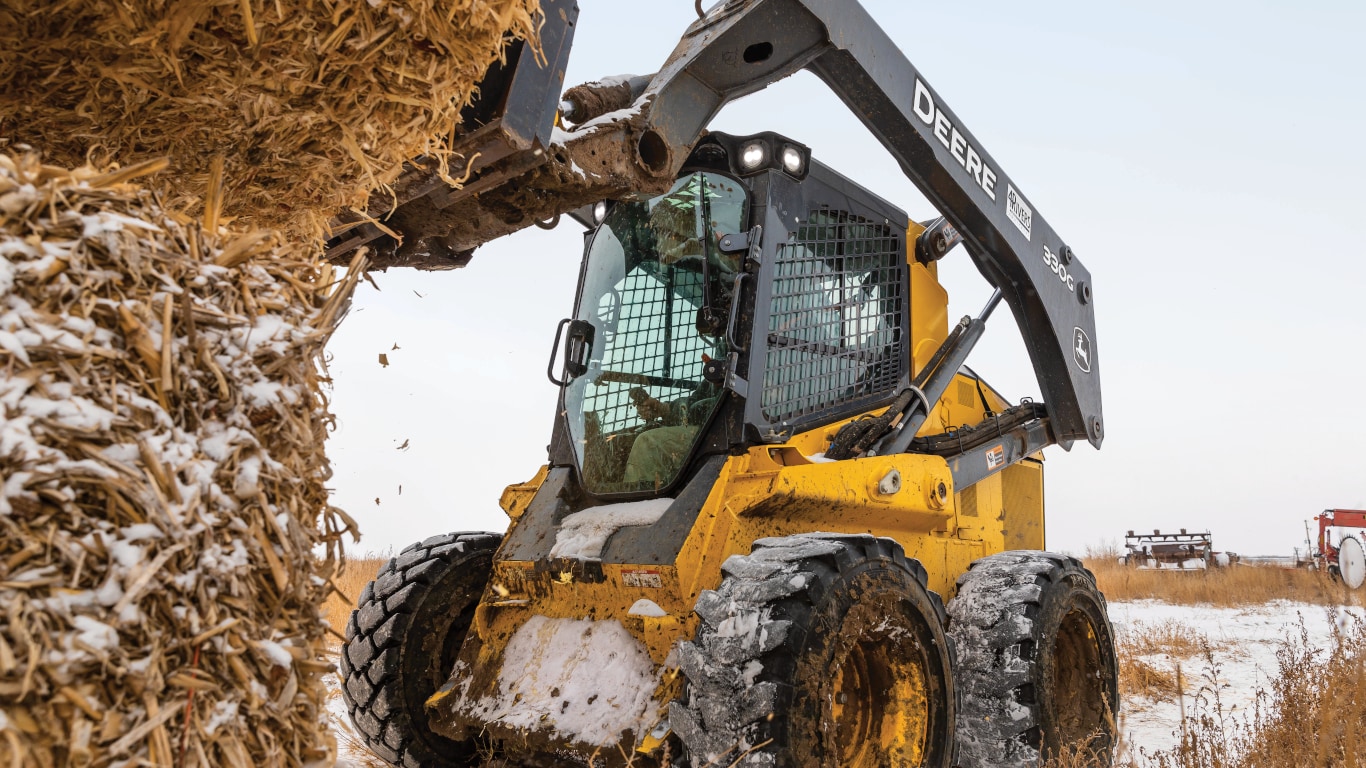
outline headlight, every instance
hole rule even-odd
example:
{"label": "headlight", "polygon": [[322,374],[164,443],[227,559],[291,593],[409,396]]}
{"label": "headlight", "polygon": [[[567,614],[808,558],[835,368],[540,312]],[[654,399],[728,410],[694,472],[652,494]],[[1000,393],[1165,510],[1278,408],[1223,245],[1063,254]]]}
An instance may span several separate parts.
{"label": "headlight", "polygon": [[804,162],[801,152],[791,146],[785,146],[782,151],[781,157],[783,167],[788,174],[795,176],[799,176],[803,169]]}
{"label": "headlight", "polygon": [[600,201],[593,205],[593,216],[595,224],[601,224],[604,220],[607,213],[607,201]]}
{"label": "headlight", "polygon": [[758,141],[751,141],[742,147],[740,158],[740,163],[742,171],[753,171],[764,165],[768,158],[768,150],[765,143]]}

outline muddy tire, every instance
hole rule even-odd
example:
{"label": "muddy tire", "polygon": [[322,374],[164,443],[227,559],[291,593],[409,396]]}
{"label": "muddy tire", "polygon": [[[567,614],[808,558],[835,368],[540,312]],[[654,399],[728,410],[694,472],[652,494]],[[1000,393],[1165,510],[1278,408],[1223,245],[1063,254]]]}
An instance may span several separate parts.
{"label": "muddy tire", "polygon": [[1031,768],[1064,746],[1088,749],[1094,756],[1088,764],[1111,765],[1118,703],[1117,659],[1105,601],[1096,586],[1094,576],[1074,558],[1038,551],[1009,551],[978,560],[958,580],[958,595],[948,604],[949,633],[957,652],[962,707],[957,724],[961,768]]}
{"label": "muddy tire", "polygon": [[900,765],[946,768],[954,764],[954,724],[957,702],[953,681],[952,650],[944,633],[945,615],[941,599],[926,588],[925,570],[892,540],[863,535],[812,534],[758,540],[749,556],[733,556],[721,567],[725,575],[718,590],[701,593],[695,609],[701,620],[695,640],[678,645],[676,657],[687,683],[683,700],[670,704],[669,721],[688,766],[806,766],[825,768]]}
{"label": "muddy tire", "polygon": [[464,766],[474,763],[476,743],[453,741],[430,731],[424,702],[446,682],[492,568],[492,557],[502,537],[489,533],[454,533],[434,537],[410,546],[386,564],[362,592],[358,609],[351,614],[340,659],[343,697],[356,730],[369,749],[390,764],[404,768]]}

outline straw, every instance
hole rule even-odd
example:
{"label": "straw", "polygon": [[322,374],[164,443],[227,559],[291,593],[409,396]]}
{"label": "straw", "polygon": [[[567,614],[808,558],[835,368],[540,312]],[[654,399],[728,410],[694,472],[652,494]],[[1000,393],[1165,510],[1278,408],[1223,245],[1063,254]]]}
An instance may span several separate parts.
{"label": "straw", "polygon": [[12,0],[0,6],[0,137],[39,148],[47,162],[67,167],[116,161],[126,166],[153,158],[170,158],[172,173],[157,176],[153,186],[164,195],[168,208],[202,216],[206,183],[217,161],[229,183],[209,197],[225,219],[308,239],[319,235],[330,217],[350,207],[364,210],[370,192],[394,181],[404,161],[420,155],[443,155],[441,138],[450,134],[489,64],[500,57],[509,38],[533,39],[539,24],[536,0],[162,0]]}
{"label": "straw", "polygon": [[355,262],[347,278],[267,233],[215,233],[166,213],[152,193],[88,169],[62,173],[30,156],[0,155],[0,510],[0,765],[42,766],[144,764],[300,766],[331,763],[336,749],[326,723],[327,628],[320,612],[352,521],[328,503],[324,442],[330,421],[322,348],[344,313],[363,262]]}

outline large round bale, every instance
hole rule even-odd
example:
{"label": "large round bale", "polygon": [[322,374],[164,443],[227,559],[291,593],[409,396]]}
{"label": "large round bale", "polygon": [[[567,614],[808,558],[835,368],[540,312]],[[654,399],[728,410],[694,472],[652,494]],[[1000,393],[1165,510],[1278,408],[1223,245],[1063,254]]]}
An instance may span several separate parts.
{"label": "large round bale", "polygon": [[[87,160],[128,164],[165,156],[172,159],[170,171],[151,182],[172,209],[198,211],[213,158],[222,157],[228,186],[222,192],[223,214],[294,235],[316,236],[330,217],[349,206],[362,209],[369,193],[394,179],[404,161],[423,154],[441,155],[443,143],[488,65],[500,56],[508,39],[535,37],[537,0],[85,0],[78,2],[12,0],[0,6],[0,137],[39,148],[47,162],[74,168]],[[462,160],[451,158],[457,176]]]}
{"label": "large round bale", "polygon": [[294,766],[330,764],[336,747],[326,722],[327,627],[320,614],[350,521],[328,503],[329,466],[322,450],[329,420],[321,355],[364,265],[356,262],[345,278],[265,233],[233,234],[164,212],[154,195],[125,181],[156,163],[105,174],[40,166],[36,157],[0,154],[0,766]]}

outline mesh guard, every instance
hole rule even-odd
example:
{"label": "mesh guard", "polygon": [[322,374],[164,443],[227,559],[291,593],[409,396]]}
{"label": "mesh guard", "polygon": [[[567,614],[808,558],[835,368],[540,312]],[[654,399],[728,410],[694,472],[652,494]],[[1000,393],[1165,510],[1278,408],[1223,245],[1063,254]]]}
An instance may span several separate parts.
{"label": "mesh guard", "polygon": [[823,206],[811,212],[806,222],[778,249],[772,284],[761,414],[772,424],[789,424],[847,406],[853,406],[892,392],[905,372],[907,357],[902,329],[905,325],[905,259],[898,233],[889,225]]}

